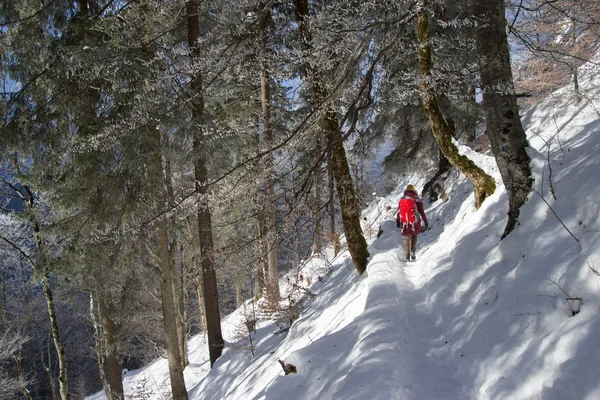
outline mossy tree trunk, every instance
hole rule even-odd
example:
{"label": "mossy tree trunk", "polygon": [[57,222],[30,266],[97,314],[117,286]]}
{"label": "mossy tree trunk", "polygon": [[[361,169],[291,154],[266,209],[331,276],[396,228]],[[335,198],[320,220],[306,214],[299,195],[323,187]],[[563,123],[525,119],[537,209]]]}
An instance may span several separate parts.
{"label": "mossy tree trunk", "polygon": [[[335,111],[328,102],[329,94],[325,84],[323,75],[319,68],[306,61],[305,68],[306,77],[309,83],[314,104],[325,108],[321,121],[321,127],[325,136],[327,149],[330,154],[342,217],[342,222],[349,250],[359,276],[366,270],[369,254],[360,223],[360,213],[357,205],[355,189],[352,180],[343,143],[343,136]],[[312,38],[308,23],[305,19],[309,16],[307,0],[294,0],[295,13],[304,50],[308,53],[312,48]]]}
{"label": "mossy tree trunk", "polygon": [[452,141],[452,130],[442,114],[432,83],[431,71],[433,64],[431,53],[431,47],[429,43],[429,23],[428,0],[419,0],[417,22],[417,37],[419,45],[418,59],[420,84],[420,93],[425,111],[429,119],[433,135],[439,145],[442,152],[453,166],[459,169],[472,183],[474,187],[475,207],[479,208],[487,197],[494,193],[496,185],[494,179],[488,175],[471,160],[465,156],[461,155]]}
{"label": "mossy tree trunk", "polygon": [[494,155],[508,195],[509,206],[508,219],[502,238],[506,237],[513,229],[517,222],[521,208],[532,189],[533,180],[530,167],[530,159],[526,151],[528,145],[519,114],[512,75],[505,23],[505,5],[503,0],[479,0],[472,3],[472,10],[479,23],[475,31],[479,60],[484,109],[486,117],[487,132]]}

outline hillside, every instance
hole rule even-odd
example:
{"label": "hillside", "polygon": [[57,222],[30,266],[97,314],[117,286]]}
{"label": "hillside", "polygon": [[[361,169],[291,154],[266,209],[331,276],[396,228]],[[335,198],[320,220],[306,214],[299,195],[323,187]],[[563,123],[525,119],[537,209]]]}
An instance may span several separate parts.
{"label": "hillside", "polygon": [[[406,184],[411,183],[420,190],[424,182],[415,177],[400,183],[393,193],[374,200],[362,215],[366,217],[371,256],[366,275],[357,277],[347,251],[334,258],[328,249],[325,255],[310,259],[292,275],[282,280],[282,292],[289,293],[297,281],[296,295],[302,295],[303,312],[286,333],[272,321],[260,321],[252,338],[254,357],[247,338],[235,338],[243,325],[242,308],[222,321],[228,343],[224,353],[211,371],[203,337],[190,339],[190,365],[185,371],[186,384],[192,399],[600,399],[598,338],[600,334],[600,182],[600,89],[585,65],[581,72],[586,99],[577,104],[566,87],[522,116],[531,146],[529,151],[535,176],[535,191],[522,209],[519,226],[500,243],[508,209],[506,196],[493,159],[464,147],[460,149],[497,180],[497,192],[475,211],[471,184],[454,171],[445,180],[449,201],[424,202],[432,229],[419,236],[418,262],[406,264],[403,260],[400,235],[393,221],[395,206]],[[159,360],[143,369],[127,372],[125,380],[127,398],[169,398],[167,360]],[[297,374],[284,375],[278,359],[297,366]],[[383,233],[378,239],[375,234],[381,225]],[[101,393],[89,399],[104,398]]]}

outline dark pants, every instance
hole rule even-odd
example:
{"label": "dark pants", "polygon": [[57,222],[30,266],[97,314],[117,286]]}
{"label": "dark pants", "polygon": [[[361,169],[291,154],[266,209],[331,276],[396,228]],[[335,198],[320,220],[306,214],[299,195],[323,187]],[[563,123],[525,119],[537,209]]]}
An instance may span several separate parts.
{"label": "dark pants", "polygon": [[411,253],[415,255],[417,243],[417,235],[410,235],[408,236],[404,236],[404,245],[405,255],[409,257]]}

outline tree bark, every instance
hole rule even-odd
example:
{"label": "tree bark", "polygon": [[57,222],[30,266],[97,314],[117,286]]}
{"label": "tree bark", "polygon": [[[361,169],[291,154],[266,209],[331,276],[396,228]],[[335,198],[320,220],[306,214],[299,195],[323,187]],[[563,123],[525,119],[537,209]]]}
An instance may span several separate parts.
{"label": "tree bark", "polygon": [[35,244],[36,244],[36,253],[34,269],[37,269],[42,272],[41,277],[42,288],[44,294],[49,315],[52,335],[59,363],[59,392],[62,400],[70,399],[68,386],[67,359],[60,335],[60,333],[52,291],[50,284],[50,275],[48,263],[46,256],[39,223],[35,216],[34,203],[34,196],[29,187],[24,186],[27,196],[25,203],[30,214],[29,220],[33,228]]}
{"label": "tree bark", "polygon": [[[321,207],[323,203],[322,198],[322,181],[321,164],[315,166],[314,176],[315,196],[313,210],[315,221],[314,246],[314,251],[319,254],[322,249],[322,218]],[[321,135],[318,131],[315,138],[315,153],[317,161],[321,157],[322,151]]]}
{"label": "tree bark", "polygon": [[[275,185],[274,157],[272,152],[268,151],[265,155],[263,160],[266,174],[265,185],[265,194],[266,198],[265,211],[265,221],[267,256],[266,299],[271,309],[278,309],[280,300],[278,265],[278,244],[276,220]],[[267,56],[268,43],[267,34],[267,24],[270,18],[270,10],[264,9],[264,3],[261,3],[262,14],[260,18],[259,30],[261,51],[261,96],[263,136],[265,150],[273,148],[273,127],[271,113],[272,102],[271,97],[269,68]]]}
{"label": "tree bark", "polygon": [[267,248],[265,242],[266,240],[264,216],[264,208],[260,205],[263,201],[264,197],[259,187],[255,198],[257,199],[255,208],[257,215],[257,219],[255,225],[256,234],[258,238],[257,244],[258,252],[257,250],[258,255],[253,267],[254,279],[254,295],[257,299],[263,296],[266,285],[267,264],[266,259]]}
{"label": "tree bark", "polygon": [[[581,100],[581,95],[579,81],[578,68],[576,64],[574,65],[568,64],[571,70],[573,75],[573,79],[574,89],[576,98],[578,104]],[[577,25],[575,18],[570,18],[571,26],[571,47],[576,49],[577,37],[577,29],[576,31]]]}
{"label": "tree bark", "polygon": [[[194,232],[196,228],[192,217],[188,216],[187,221],[187,232],[192,249],[191,256],[191,264],[192,270],[197,272],[200,271],[200,250],[197,236]],[[200,315],[201,331],[203,332],[207,332],[207,326],[205,308],[203,282],[201,273],[194,273],[195,279],[194,285],[196,292]]]}
{"label": "tree bark", "polygon": [[475,207],[479,208],[485,199],[495,192],[495,181],[471,160],[460,154],[452,141],[452,131],[444,117],[439,106],[435,91],[431,83],[432,56],[429,41],[429,29],[428,0],[419,0],[417,22],[417,37],[419,44],[418,61],[419,65],[420,93],[425,111],[429,119],[433,135],[439,145],[441,150],[451,164],[460,170],[472,183],[474,187]]}
{"label": "tree bark", "polygon": [[49,281],[49,275],[46,271],[42,277],[42,285],[50,320],[53,339],[58,357],[59,365],[59,391],[62,400],[66,400],[70,399],[70,396],[68,388],[67,369],[67,361],[65,351],[61,340],[52,292]]}
{"label": "tree bark", "polygon": [[[178,274],[177,263],[178,235],[173,232],[170,236],[169,245],[169,249],[171,269],[174,275],[173,282],[173,290],[174,297],[173,301],[175,305],[180,357],[182,364],[181,368],[184,369],[188,365],[187,346],[187,328],[184,315],[183,289],[183,281],[184,277],[183,270],[183,263],[181,269]],[[171,209],[175,207],[174,198],[175,200],[172,178],[172,170],[170,161],[166,159],[165,166],[165,179],[167,194],[168,204]],[[177,226],[177,220],[173,214],[169,219],[169,223],[174,231]]]}
{"label": "tree bark", "polygon": [[505,6],[503,0],[479,0],[472,2],[472,10],[479,24],[475,31],[479,60],[484,109],[486,117],[487,131],[493,153],[508,195],[509,206],[508,219],[502,238],[506,237],[512,231],[518,220],[521,206],[525,203],[532,188],[533,180],[530,167],[530,159],[526,151],[528,144],[518,111],[512,75],[505,23]]}
{"label": "tree bark", "polygon": [[1,301],[0,310],[0,328],[6,329],[7,325],[7,307],[6,284],[6,276],[3,272],[2,275],[0,279],[2,280],[2,292],[0,297]]}
{"label": "tree bark", "polygon": [[[328,103],[329,94],[325,84],[323,74],[319,69],[306,61],[305,66],[306,77],[309,82],[312,96],[315,106],[325,107],[324,114],[321,118],[321,126],[325,135],[328,151],[331,155],[335,180],[341,209],[342,221],[349,251],[353,260],[355,268],[360,276],[366,270],[369,254],[360,223],[360,214],[356,200],[356,195],[349,168],[343,143],[343,137],[335,111]],[[294,0],[295,13],[304,50],[308,52],[312,49],[312,38],[306,18],[308,17],[308,0]]]}
{"label": "tree bark", "polygon": [[[196,181],[196,189],[201,197],[199,201],[197,214],[200,246],[201,254],[201,264],[205,311],[210,360],[212,366],[222,353],[224,342],[221,330],[219,303],[216,273],[215,268],[214,245],[213,247],[211,214],[208,204],[206,184],[207,182],[207,173],[204,160],[202,159],[196,163],[195,171]],[[202,152],[204,147],[199,139],[194,139],[194,150],[197,152]]]}
{"label": "tree bark", "polygon": [[113,400],[113,399],[105,370],[105,341],[104,332],[98,319],[99,310],[97,310],[96,302],[94,300],[94,295],[90,292],[90,317],[92,324],[94,335],[94,345],[99,373],[104,392],[106,396],[107,400]]}
{"label": "tree bark", "polygon": [[341,249],[339,239],[339,235],[336,231],[335,206],[335,186],[333,170],[333,165],[330,154],[328,154],[327,157],[328,186],[329,188],[329,197],[328,204],[330,220],[330,233],[334,249],[334,256],[338,255]]}
{"label": "tree bark", "polygon": [[[193,143],[193,149],[197,156],[194,170],[196,185],[196,190],[199,196],[197,216],[201,257],[202,275],[210,361],[212,366],[221,355],[224,345],[221,329],[220,314],[212,230],[212,217],[208,201],[208,171],[206,166],[205,141],[203,132],[199,129],[194,136]],[[199,27],[198,6],[196,0],[186,1],[188,37],[188,42],[192,67],[197,70],[201,54],[198,42],[200,37]],[[193,92],[192,104],[193,108],[193,121],[199,126],[203,118],[204,110],[203,87],[201,72],[194,70],[191,85]]]}
{"label": "tree bark", "polygon": [[47,356],[48,360],[47,364],[44,360],[44,352],[43,343],[40,343],[40,358],[42,366],[47,375],[48,380],[51,392],[52,400],[57,400],[59,395],[57,394],[54,379],[51,368],[52,364],[50,346],[50,337],[48,337],[47,352]]}
{"label": "tree bark", "polygon": [[[166,215],[160,215],[156,222],[155,231],[157,246],[157,261],[161,276],[160,284],[163,319],[163,324],[167,349],[170,380],[173,399],[188,399],[183,373],[177,326],[176,306],[174,302],[173,283],[173,274],[171,266],[171,257],[169,249],[168,222]],[[152,154],[151,167],[159,183],[156,189],[154,210],[157,215],[163,212],[167,204],[166,200],[165,179],[161,151],[161,133],[157,130],[152,131],[154,153]]]}
{"label": "tree bark", "polygon": [[124,398],[124,389],[122,379],[122,366],[119,348],[119,326],[115,322],[113,317],[114,313],[114,308],[112,302],[99,298],[98,303],[104,341],[104,349],[106,356],[106,368],[109,387],[111,396],[110,398],[115,400]]}
{"label": "tree bark", "polygon": [[27,381],[24,374],[22,364],[22,349],[23,341],[20,341],[19,346],[18,353],[15,357],[16,369],[16,373],[18,381],[19,388],[25,400],[33,400],[30,392],[27,388]]}
{"label": "tree bark", "polygon": [[235,276],[234,280],[234,284],[236,299],[236,308],[237,308],[241,307],[244,302],[244,300],[242,294],[242,285],[238,276]]}
{"label": "tree bark", "polygon": [[188,285],[186,272],[184,268],[183,247],[181,244],[180,249],[180,266],[178,278],[176,302],[177,306],[177,316],[180,350],[182,361],[182,369],[189,365],[188,346],[188,335],[187,337],[188,329],[187,322],[188,310],[187,306],[188,302],[188,294],[186,289]]}

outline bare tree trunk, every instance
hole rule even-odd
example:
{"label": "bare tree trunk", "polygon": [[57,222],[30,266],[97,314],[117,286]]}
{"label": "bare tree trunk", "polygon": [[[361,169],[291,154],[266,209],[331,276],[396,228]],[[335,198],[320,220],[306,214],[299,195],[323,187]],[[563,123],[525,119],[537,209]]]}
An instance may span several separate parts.
{"label": "bare tree trunk", "polygon": [[[315,106],[322,106],[326,108],[321,120],[321,125],[327,141],[327,149],[332,158],[334,177],[336,182],[342,217],[342,221],[349,250],[359,276],[366,270],[369,254],[360,223],[360,213],[357,207],[356,195],[349,168],[343,143],[343,137],[335,111],[328,103],[329,94],[325,84],[322,72],[316,67],[307,62],[305,66],[306,77],[309,82]],[[309,13],[307,0],[294,0],[295,13],[304,50],[308,52],[312,49],[312,39],[307,20]]]}
{"label": "bare tree trunk", "polygon": [[27,380],[25,377],[22,366],[22,350],[23,342],[22,338],[19,342],[18,355],[14,356],[16,365],[16,371],[17,377],[19,384],[19,388],[23,396],[27,400],[31,400],[32,398],[30,391],[27,388]]}
{"label": "bare tree trunk", "polygon": [[184,268],[183,247],[181,244],[180,249],[180,267],[178,276],[179,278],[177,288],[176,305],[177,303],[177,316],[180,350],[182,361],[182,369],[189,365],[188,346],[188,339],[187,334],[188,330],[187,321],[187,304],[188,298],[186,289],[188,284],[186,278],[186,272]]}
{"label": "bare tree trunk", "polygon": [[97,314],[100,312],[96,310],[96,305],[94,301],[94,296],[90,292],[90,317],[92,324],[94,335],[94,346],[99,373],[104,392],[106,396],[107,400],[113,400],[110,388],[105,371],[105,341],[104,332],[98,320]]}
{"label": "bare tree trunk", "polygon": [[236,308],[237,308],[241,307],[244,301],[242,295],[242,285],[238,276],[237,275],[234,279],[234,284],[236,296]]}
{"label": "bare tree trunk", "polygon": [[36,217],[34,208],[35,200],[33,193],[27,185],[22,187],[26,191],[26,196],[21,196],[29,213],[29,220],[33,229],[34,239],[36,246],[35,253],[36,251],[35,264],[32,264],[33,269],[41,272],[41,279],[42,287],[46,302],[47,309],[49,314],[52,335],[59,363],[59,390],[62,400],[70,399],[68,385],[67,364],[67,360],[64,348],[61,339],[53,296],[50,284],[50,273],[48,267],[48,260],[46,256],[39,223]]}
{"label": "bare tree trunk", "polygon": [[51,394],[52,396],[52,400],[57,400],[58,396],[55,385],[54,378],[51,367],[52,363],[51,357],[50,342],[50,337],[48,337],[47,352],[47,363],[44,361],[45,359],[43,343],[40,344],[40,357],[41,363],[43,368],[46,373],[50,387]]}
{"label": "bare tree trunk", "polygon": [[[177,263],[178,235],[174,232],[171,233],[169,243],[169,249],[171,269],[174,275],[173,280],[173,293],[174,297],[173,301],[175,305],[180,357],[182,364],[181,368],[184,369],[188,365],[187,348],[187,328],[185,323],[183,306],[183,266],[178,272]],[[172,180],[172,170],[170,161],[166,159],[165,166],[165,178],[167,193],[167,202],[170,208],[174,208],[174,192]],[[169,223],[173,231],[176,230],[177,222],[174,215],[169,218]],[[168,143],[166,139],[164,143]]]}
{"label": "bare tree trunk", "polygon": [[[322,198],[322,181],[321,164],[315,165],[314,178],[315,192],[315,196],[313,210],[315,220],[314,251],[317,253],[321,253],[322,247],[322,217],[321,208],[323,203]],[[316,160],[320,159],[323,151],[322,149],[321,136],[320,132],[317,132],[315,139],[315,150]]]}
{"label": "bare tree trunk", "polygon": [[[59,389],[60,395],[63,400],[70,398],[68,386],[67,364],[67,360],[63,344],[62,344],[56,311],[50,281],[49,261],[47,257],[38,220],[35,211],[35,198],[33,193],[27,185],[23,185],[23,189],[24,193],[17,189],[13,188],[21,199],[29,214],[29,221],[33,230],[35,246],[35,254],[34,261],[28,259],[34,271],[41,275],[42,290],[44,295],[49,316],[52,336],[56,351],[59,364]],[[44,367],[48,375],[54,396],[54,380],[50,368],[51,362],[48,354],[48,365]]]}
{"label": "bare tree trunk", "polygon": [[191,267],[195,277],[194,286],[196,292],[199,309],[201,320],[201,331],[206,333],[207,327],[204,300],[204,294],[202,276],[200,272],[200,251],[198,239],[196,234],[194,234],[194,230],[197,230],[192,217],[187,217],[187,232],[192,249],[191,256]]}
{"label": "bare tree trunk", "polygon": [[[40,383],[38,371],[34,371],[33,374],[32,381],[33,379],[33,388],[31,391],[34,399],[40,398],[39,394],[40,390]],[[33,349],[32,350],[30,360],[31,365],[36,365],[37,363]],[[54,400],[54,392],[53,394],[53,400]],[[43,367],[43,363],[42,361],[42,365]]]}
{"label": "bare tree trunk", "polygon": [[530,168],[530,159],[526,151],[528,145],[518,110],[512,75],[505,23],[505,5],[503,0],[480,0],[472,2],[471,8],[480,25],[476,28],[476,40],[479,57],[483,102],[486,117],[487,131],[493,153],[508,195],[509,206],[508,219],[502,238],[506,237],[513,229],[517,222],[521,206],[525,203],[532,188],[533,181]]}
{"label": "bare tree trunk", "polygon": [[[207,333],[211,366],[221,356],[224,343],[221,330],[220,314],[217,281],[215,267],[215,259],[213,242],[212,237],[212,228],[211,213],[208,204],[206,184],[207,182],[207,173],[204,160],[202,158],[197,163],[195,170],[197,190],[201,197],[199,201],[198,210],[198,224],[201,255],[201,263],[205,313],[207,325]],[[194,139],[194,148],[196,152],[203,152],[203,146],[198,139]]]}
{"label": "bare tree trunk", "polygon": [[[576,96],[577,103],[581,102],[581,95],[579,83],[578,70],[577,65],[569,65],[573,74],[573,79],[574,89]],[[576,25],[576,21],[574,18],[570,18],[571,26],[571,47],[575,49],[577,41]]]}
{"label": "bare tree trunk", "polygon": [[253,269],[254,275],[254,290],[255,296],[259,297],[262,296],[266,286],[267,265],[266,258],[267,248],[265,243],[266,239],[264,224],[265,226],[264,217],[264,210],[260,205],[262,202],[262,195],[259,190],[257,193],[256,211],[258,216],[256,223],[256,232],[258,239],[257,243],[258,249],[258,255]]}
{"label": "bare tree trunk", "polygon": [[[266,198],[265,211],[265,220],[267,255],[266,299],[271,309],[278,309],[280,300],[278,265],[278,244],[276,220],[276,213],[274,157],[271,151],[264,155],[264,164],[266,176],[265,183],[265,194]],[[272,102],[271,97],[269,68],[267,50],[268,43],[267,34],[267,24],[270,19],[270,10],[264,9],[264,3],[261,3],[262,14],[260,22],[259,30],[261,45],[261,94],[263,137],[265,149],[271,149],[273,146],[273,129],[271,113]]]}
{"label": "bare tree trunk", "polygon": [[6,280],[4,272],[1,277],[2,283],[1,303],[0,308],[0,327],[4,328],[7,327],[7,317],[6,310],[7,306],[6,287]]}
{"label": "bare tree trunk", "polygon": [[46,272],[42,277],[42,285],[50,320],[53,339],[58,357],[59,365],[59,391],[62,400],[70,399],[70,396],[68,388],[67,371],[67,361],[65,351],[60,336],[54,301],[52,291],[50,286],[48,273]]}
{"label": "bare tree trunk", "polygon": [[151,132],[154,150],[151,160],[152,173],[158,183],[156,188],[154,203],[154,211],[158,217],[155,224],[155,233],[157,249],[157,262],[161,277],[160,281],[161,299],[163,319],[163,325],[167,350],[169,371],[173,399],[188,399],[183,372],[179,343],[176,309],[173,290],[174,282],[169,246],[168,221],[166,215],[161,215],[167,205],[166,179],[163,168],[161,134],[157,129]]}
{"label": "bare tree trunk", "polygon": [[104,342],[104,349],[106,356],[106,367],[107,375],[111,397],[111,399],[124,399],[124,389],[122,379],[122,366],[120,354],[119,337],[119,326],[115,322],[113,317],[114,313],[114,307],[111,300],[105,300],[99,297],[98,302],[98,306],[101,322],[102,320],[102,330]]}
{"label": "bare tree trunk", "polygon": [[429,31],[428,0],[419,0],[417,23],[417,36],[419,44],[419,51],[418,55],[419,61],[420,92],[425,110],[430,122],[433,134],[443,153],[451,164],[467,176],[474,186],[475,207],[479,208],[485,199],[495,192],[495,181],[472,161],[459,153],[452,141],[452,131],[445,119],[439,107],[435,91],[430,82],[432,65],[431,48],[429,42]]}
{"label": "bare tree trunk", "polygon": [[[207,326],[207,334],[211,367],[221,355],[224,345],[224,340],[222,336],[218,293],[212,230],[212,215],[209,207],[208,192],[208,171],[206,165],[205,142],[204,135],[199,124],[203,120],[204,106],[202,77],[200,71],[195,69],[192,79],[191,86],[193,90],[193,97],[191,102],[193,107],[193,121],[198,129],[193,140],[193,149],[197,157],[194,170],[196,185],[196,190],[199,196],[198,209],[197,215],[201,255],[202,275]],[[199,27],[198,6],[196,0],[188,0],[186,3],[188,35],[188,42],[192,67],[198,69],[201,54],[198,41],[200,37]]]}
{"label": "bare tree trunk", "polygon": [[341,249],[341,246],[339,240],[339,235],[336,231],[335,206],[335,189],[333,169],[333,165],[330,154],[328,154],[327,159],[328,182],[329,188],[329,198],[328,202],[330,221],[330,232],[333,243],[334,249],[334,256],[338,255]]}
{"label": "bare tree trunk", "polygon": [[[161,285],[160,283],[163,317],[163,323],[167,348],[170,381],[173,399],[188,399],[183,373],[182,363],[179,345],[179,337],[177,327],[176,307],[174,303],[173,284],[173,279],[170,262],[167,219],[163,216],[157,222],[156,230],[159,268],[161,273]],[[164,201],[158,203],[165,205]],[[161,208],[156,208],[159,213]]]}

